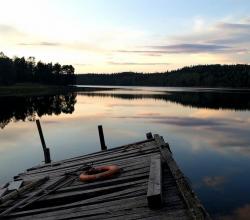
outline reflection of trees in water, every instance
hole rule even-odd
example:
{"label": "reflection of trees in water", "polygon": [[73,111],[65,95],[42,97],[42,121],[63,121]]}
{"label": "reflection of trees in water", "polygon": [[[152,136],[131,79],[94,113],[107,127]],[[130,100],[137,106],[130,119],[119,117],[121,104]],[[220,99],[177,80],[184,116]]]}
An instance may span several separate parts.
{"label": "reflection of trees in water", "polygon": [[[121,94],[115,93],[111,94],[105,93],[99,93],[85,92],[79,94],[86,96],[111,97],[125,99],[150,99],[162,100],[168,102],[172,102],[186,106],[201,108],[218,109],[241,110],[250,110],[250,93],[245,92],[173,92],[166,92],[166,94]],[[34,120],[37,116],[40,117],[44,115],[51,115],[53,114],[58,115],[62,113],[71,114],[74,110],[74,106],[76,102],[76,93],[71,93],[64,95],[52,95],[40,96],[18,97],[0,97],[1,108],[0,109],[0,127],[3,128],[11,121],[28,120]]]}
{"label": "reflection of trees in water", "polygon": [[21,121],[30,120],[34,120],[38,116],[40,117],[44,115],[51,115],[53,114],[58,115],[62,113],[71,114],[74,110],[74,106],[76,102],[76,93],[68,93],[70,94],[58,95],[35,96],[23,97],[0,97],[1,108],[0,109],[0,128],[4,128],[9,122],[23,120]]}
{"label": "reflection of trees in water", "polygon": [[175,93],[168,96],[168,100],[177,103],[179,103],[185,106],[188,106],[200,108],[218,109],[239,110],[250,110],[250,93],[228,92],[227,93],[219,92],[213,93],[215,92],[199,92],[193,93],[186,92],[182,93]]}
{"label": "reflection of trees in water", "polygon": [[186,106],[194,107],[199,108],[220,109],[237,110],[250,110],[250,92],[222,92],[218,91],[214,92],[174,92],[166,92],[166,94],[121,94],[115,93],[111,94],[103,93],[86,93],[83,95],[92,96],[111,97],[125,99],[148,99],[150,98],[158,100],[163,100],[167,102],[172,102]]}

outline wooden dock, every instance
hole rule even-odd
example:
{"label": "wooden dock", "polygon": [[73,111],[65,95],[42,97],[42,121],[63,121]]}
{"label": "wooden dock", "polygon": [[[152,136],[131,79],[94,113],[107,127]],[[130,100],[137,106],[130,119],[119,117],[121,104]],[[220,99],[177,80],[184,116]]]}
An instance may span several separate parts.
{"label": "wooden dock", "polygon": [[[168,144],[164,142],[163,138],[158,135],[153,136],[149,134],[146,140],[139,142],[86,155],[60,161],[37,166],[29,169],[25,172],[15,176],[14,180],[18,182],[23,181],[23,186],[1,197],[0,198],[0,219],[42,219],[46,220],[55,219],[106,219],[118,220],[127,219],[150,219],[154,220],[161,219],[174,220],[197,219],[211,219],[206,211],[192,190],[186,179],[174,160]],[[122,170],[119,174],[110,179],[96,181],[89,183],[84,183],[79,181],[79,173],[90,166],[111,165],[113,164],[118,165]]]}

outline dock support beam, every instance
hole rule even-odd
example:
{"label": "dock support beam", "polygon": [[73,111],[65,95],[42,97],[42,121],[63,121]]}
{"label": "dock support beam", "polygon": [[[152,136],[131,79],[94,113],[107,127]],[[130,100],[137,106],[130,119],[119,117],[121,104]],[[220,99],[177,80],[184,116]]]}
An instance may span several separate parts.
{"label": "dock support beam", "polygon": [[99,136],[100,140],[101,148],[103,151],[107,150],[107,146],[105,145],[105,141],[103,131],[102,125],[100,125],[98,126]]}
{"label": "dock support beam", "polygon": [[38,120],[36,120],[37,127],[39,132],[40,137],[44,153],[45,163],[45,164],[50,163],[51,163],[50,150],[50,149],[46,147],[46,145],[43,134],[42,129],[40,123],[40,121]]}

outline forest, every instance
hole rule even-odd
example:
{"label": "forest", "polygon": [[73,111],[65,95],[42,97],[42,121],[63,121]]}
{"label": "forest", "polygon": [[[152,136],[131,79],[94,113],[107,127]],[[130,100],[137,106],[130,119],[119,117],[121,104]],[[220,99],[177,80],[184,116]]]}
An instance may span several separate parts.
{"label": "forest", "polygon": [[243,64],[231,65],[223,65],[218,64],[214,65],[201,65],[186,67],[179,69],[162,73],[143,73],[127,72],[108,74],[78,74],[76,77],[76,83],[84,85],[112,85],[135,86],[169,86],[192,87],[219,87],[242,88],[246,88],[250,87],[250,65]]}
{"label": "forest", "polygon": [[76,80],[74,72],[75,71],[73,65],[61,65],[58,63],[54,64],[50,63],[44,63],[40,61],[36,62],[34,57],[30,57],[26,59],[24,57],[18,58],[20,57],[15,57],[12,59],[8,57],[1,52],[0,53],[0,85],[6,85],[4,86],[12,85],[18,83],[37,83],[53,85],[64,85],[75,84]]}

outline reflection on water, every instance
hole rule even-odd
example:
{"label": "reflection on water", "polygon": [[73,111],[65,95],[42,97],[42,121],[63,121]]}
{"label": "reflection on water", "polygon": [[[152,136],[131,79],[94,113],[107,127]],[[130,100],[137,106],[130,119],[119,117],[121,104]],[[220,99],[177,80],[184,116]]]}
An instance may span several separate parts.
{"label": "reflection on water", "polygon": [[143,134],[149,131],[163,135],[165,140],[169,142],[175,158],[185,174],[190,180],[194,189],[208,210],[215,218],[224,220],[241,219],[249,215],[250,199],[250,177],[249,173],[250,165],[250,137],[249,133],[250,123],[250,112],[249,93],[241,91],[192,91],[168,91],[157,88],[147,88],[140,92],[140,88],[134,87],[133,91],[129,88],[102,91],[82,92],[77,95],[71,94],[66,96],[29,97],[17,99],[13,97],[0,99],[1,103],[9,103],[1,108],[1,123],[6,126],[0,132],[0,168],[1,184],[17,173],[42,161],[43,155],[35,123],[29,120],[23,121],[26,117],[30,119],[35,115],[40,117],[47,145],[50,147],[52,159],[57,160],[71,157],[100,150],[97,128],[98,123],[104,125],[104,131],[108,148],[144,139]]}
{"label": "reflection on water", "polygon": [[180,104],[186,106],[201,108],[218,109],[246,110],[250,110],[250,91],[243,92],[235,91],[236,92],[230,91],[220,91],[222,90],[214,91],[192,91],[194,90],[188,91],[169,91],[165,92],[155,91],[151,92],[147,90],[140,93],[140,91],[126,90],[121,91],[117,90],[111,90],[108,92],[103,92],[97,91],[99,92],[82,93],[80,94],[91,96],[101,96],[106,97],[108,96],[117,98],[128,99],[143,99],[150,98],[158,100],[163,100],[167,102],[172,102]]}
{"label": "reflection on water", "polygon": [[0,97],[1,108],[0,109],[0,127],[3,129],[6,125],[12,121],[16,122],[20,120],[25,121],[26,119],[34,121],[35,117],[40,117],[44,115],[50,115],[54,114],[57,115],[62,113],[66,113],[66,114],[74,112],[74,106],[76,102],[76,94],[71,93],[64,95],[53,95],[39,96],[21,97],[23,96],[17,97]]}

